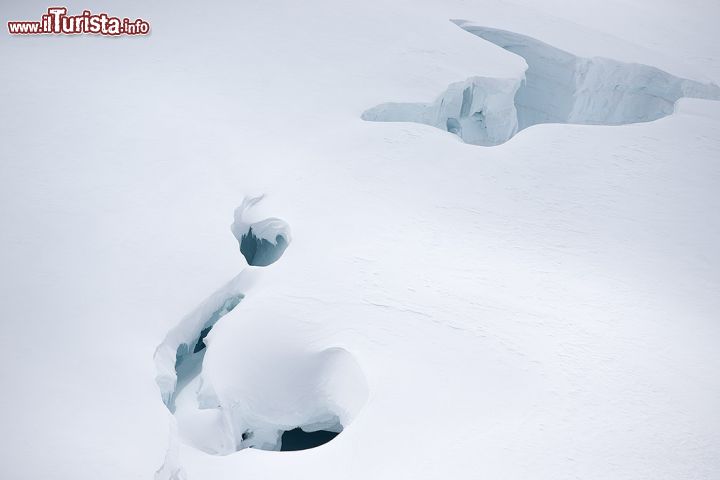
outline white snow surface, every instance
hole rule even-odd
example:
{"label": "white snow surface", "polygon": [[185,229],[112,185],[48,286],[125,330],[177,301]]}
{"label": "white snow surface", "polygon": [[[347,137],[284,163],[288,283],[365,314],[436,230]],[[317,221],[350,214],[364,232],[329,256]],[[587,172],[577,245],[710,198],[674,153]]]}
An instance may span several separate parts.
{"label": "white snow surface", "polygon": [[[457,27],[452,18],[527,36],[580,57],[646,65],[701,84],[720,84],[719,4],[715,1],[461,0],[210,2],[70,1],[67,8],[149,19],[153,34],[146,38],[0,37],[0,283],[2,320],[0,422],[0,478],[14,480],[251,479],[717,479],[720,464],[720,101],[680,98],[672,114],[652,122],[618,125],[533,124],[500,146],[476,147],[428,124],[364,122],[362,112],[386,102],[429,103],[450,86],[474,78],[520,79],[527,68],[522,58]],[[201,419],[199,429],[171,414],[160,393],[173,388],[172,355],[222,303],[223,292],[244,296],[208,333],[201,374],[213,388],[198,386],[193,398],[233,425],[332,427],[328,412],[337,417],[344,431],[324,446],[295,453],[233,447]],[[235,207],[262,194],[251,221],[280,218],[292,229],[292,241],[278,261],[266,267],[248,267],[229,228]],[[38,19],[49,4],[34,0],[2,4],[3,20]]]}

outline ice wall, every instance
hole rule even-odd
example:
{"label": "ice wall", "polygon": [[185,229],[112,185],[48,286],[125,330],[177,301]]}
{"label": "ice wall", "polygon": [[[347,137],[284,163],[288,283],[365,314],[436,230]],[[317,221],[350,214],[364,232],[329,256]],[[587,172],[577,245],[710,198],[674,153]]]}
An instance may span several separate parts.
{"label": "ice wall", "polygon": [[507,31],[474,25],[458,19],[456,24],[465,30],[524,58],[528,66],[523,79],[499,79],[476,77],[449,86],[447,90],[432,103],[385,103],[365,111],[361,118],[371,121],[409,121],[431,125],[457,135],[468,143],[487,146],[502,144],[524,128],[543,123],[564,123],[602,125],[617,125],[651,121],[673,113],[676,100],[688,97],[720,100],[720,88],[713,84],[705,84],[675,76],[651,66],[622,62],[600,57],[582,58],[527,36]]}
{"label": "ice wall", "polygon": [[462,82],[451,84],[443,94],[433,102],[428,104],[418,103],[387,103],[379,105],[364,112],[361,118],[371,121],[415,122],[422,123],[446,130],[457,135],[467,142],[480,145],[496,145],[502,143],[515,134],[518,129],[516,108],[513,99],[520,84],[520,80],[498,79],[479,77],[474,77]]}

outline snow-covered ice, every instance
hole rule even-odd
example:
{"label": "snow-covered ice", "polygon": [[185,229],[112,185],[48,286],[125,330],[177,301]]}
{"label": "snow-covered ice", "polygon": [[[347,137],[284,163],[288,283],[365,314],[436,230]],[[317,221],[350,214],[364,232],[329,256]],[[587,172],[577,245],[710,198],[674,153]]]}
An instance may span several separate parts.
{"label": "snow-covered ice", "polygon": [[[149,19],[153,34],[140,38],[0,36],[0,293],[2,317],[0,477],[14,480],[239,479],[596,479],[711,480],[720,472],[720,273],[720,102],[714,100],[720,79],[719,4],[713,1],[457,0],[217,2],[202,6],[185,2],[72,2],[67,7]],[[317,448],[281,452],[283,431],[341,433]],[[32,0],[3,4],[4,20],[37,18],[49,5]],[[366,122],[367,112],[387,103],[414,105],[394,122]],[[447,101],[431,122],[423,117],[442,94]],[[468,123],[481,109],[488,129],[481,133]]]}

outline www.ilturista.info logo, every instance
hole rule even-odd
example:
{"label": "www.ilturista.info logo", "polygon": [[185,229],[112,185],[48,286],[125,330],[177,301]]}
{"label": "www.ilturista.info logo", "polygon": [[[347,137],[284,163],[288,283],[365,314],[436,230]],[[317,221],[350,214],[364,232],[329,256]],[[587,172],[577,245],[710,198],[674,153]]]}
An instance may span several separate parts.
{"label": "www.ilturista.info logo", "polygon": [[124,35],[147,35],[150,31],[150,23],[140,18],[133,20],[126,18],[119,18],[110,16],[106,13],[94,14],[87,10],[77,16],[67,16],[67,7],[52,7],[47,9],[47,13],[43,15],[40,21],[7,21],[9,33],[13,35],[60,34],[91,34],[115,36]]}

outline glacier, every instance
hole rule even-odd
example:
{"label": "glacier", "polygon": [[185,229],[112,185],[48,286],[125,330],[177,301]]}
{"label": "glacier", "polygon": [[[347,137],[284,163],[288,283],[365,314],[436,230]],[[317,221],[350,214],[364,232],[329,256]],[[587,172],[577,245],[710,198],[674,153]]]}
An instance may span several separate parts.
{"label": "glacier", "polygon": [[[235,480],[239,478],[358,479],[711,480],[720,472],[720,322],[720,187],[720,102],[711,99],[720,80],[719,3],[715,1],[587,0],[450,0],[217,2],[205,8],[178,2],[130,2],[106,6],[108,14],[148,19],[153,33],[144,37],[0,36],[0,313],[0,375],[5,389],[0,398],[0,478],[14,480]],[[48,6],[35,0],[7,0],[1,10],[8,21],[37,18]],[[364,121],[362,113],[388,102],[406,107],[384,122]]]}

